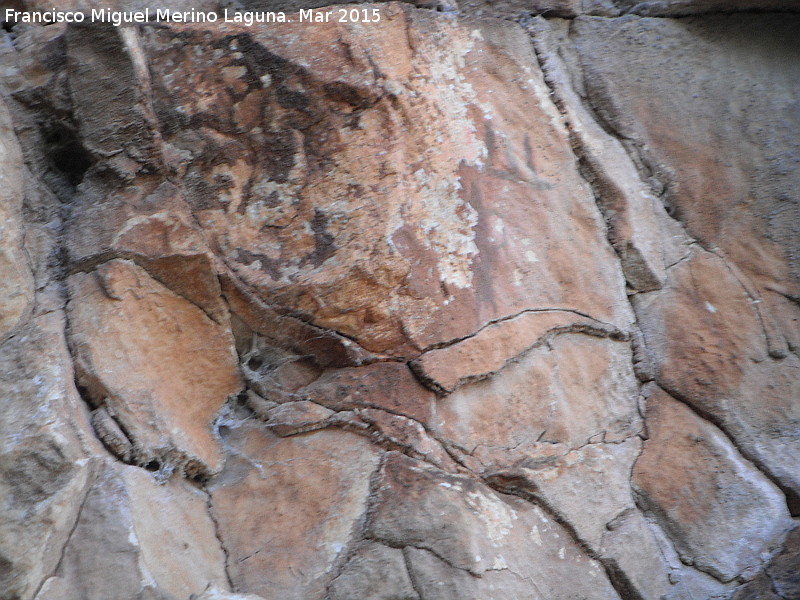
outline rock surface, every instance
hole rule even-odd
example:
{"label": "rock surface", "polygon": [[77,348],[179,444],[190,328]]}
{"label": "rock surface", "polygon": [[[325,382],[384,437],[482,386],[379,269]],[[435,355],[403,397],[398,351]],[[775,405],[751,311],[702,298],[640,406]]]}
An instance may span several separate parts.
{"label": "rock surface", "polygon": [[[4,24],[0,48],[0,399],[0,600],[486,600],[492,598],[650,600],[798,598],[800,528],[800,199],[799,20],[794,2],[592,0],[460,1],[347,6],[381,20],[339,22],[340,7],[321,8],[314,23],[161,23],[135,27]],[[321,4],[313,0],[193,4],[196,10],[292,10]],[[102,7],[133,10],[146,4],[119,0]],[[47,10],[38,0],[18,0],[16,9]],[[97,8],[90,0],[58,8]],[[189,10],[178,0],[160,7]]]}

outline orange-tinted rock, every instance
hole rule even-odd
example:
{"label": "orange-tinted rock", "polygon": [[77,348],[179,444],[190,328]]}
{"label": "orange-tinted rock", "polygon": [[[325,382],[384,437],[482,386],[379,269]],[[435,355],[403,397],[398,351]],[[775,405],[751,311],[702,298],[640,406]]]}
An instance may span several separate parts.
{"label": "orange-tinted rock", "polygon": [[780,361],[769,360],[766,340],[759,315],[751,299],[722,259],[698,249],[689,258],[669,270],[669,290],[637,297],[635,305],[647,346],[655,361],[658,381],[661,386],[713,418],[732,438],[745,455],[759,464],[788,492],[793,511],[797,510],[797,496],[800,491],[800,402],[800,378],[797,374],[800,361],[797,356],[791,355]]}
{"label": "orange-tinted rock", "polygon": [[222,303],[216,265],[201,232],[192,221],[192,216],[176,187],[167,182],[157,185],[151,182],[140,187],[136,187],[107,199],[100,200],[91,192],[74,208],[68,231],[69,260],[80,270],[114,258],[131,259],[147,270],[150,275],[176,293],[197,305],[218,321],[225,319],[226,311]]}
{"label": "orange-tinted rock", "polygon": [[601,337],[624,337],[623,333],[613,327],[568,311],[543,311],[539,312],[527,312],[513,318],[489,325],[471,337],[447,347],[428,351],[411,364],[416,373],[433,389],[442,393],[449,393],[465,382],[484,379],[499,371],[508,363],[535,346],[546,342],[548,338],[560,333],[573,332],[582,332]]}
{"label": "orange-tinted rock", "polygon": [[642,426],[637,407],[638,390],[632,368],[628,344],[580,334],[565,334],[554,337],[550,347],[537,347],[491,379],[464,386],[437,403],[435,415],[431,418],[431,428],[439,438],[460,448],[478,462],[472,466],[479,471],[511,465],[522,459],[559,455],[592,441],[618,441],[636,434]]}
{"label": "orange-tinted rock", "polygon": [[280,439],[250,423],[233,429],[226,441],[230,451],[225,472],[210,483],[213,511],[219,526],[220,536],[228,554],[228,568],[234,587],[269,598],[278,596],[287,600],[321,598],[338,562],[343,558],[365,512],[370,479],[378,464],[379,454],[361,437],[339,431],[326,431]]}
{"label": "orange-tinted rock", "polygon": [[69,312],[71,343],[76,353],[79,383],[85,387],[92,402],[105,408],[131,438],[135,463],[146,465],[154,460],[166,468],[187,468],[193,472],[215,472],[220,468],[222,457],[211,429],[212,422],[227,397],[238,392],[240,387],[232,339],[229,332],[218,325],[196,306],[166,289],[131,262],[116,260],[103,264],[90,274],[75,274],[69,279],[70,297]]}
{"label": "orange-tinted rock", "polygon": [[[382,5],[380,22],[345,26],[333,22],[315,26],[313,41],[303,34],[304,23],[290,23],[276,29],[250,30],[229,25],[209,28],[198,25],[148,31],[144,45],[162,79],[153,82],[155,112],[173,124],[164,140],[189,156],[184,178],[197,219],[239,278],[264,301],[352,338],[369,351],[405,355],[470,334],[488,322],[534,308],[573,309],[624,329],[631,317],[621,292],[619,268],[602,233],[601,219],[589,191],[577,172],[563,126],[541,79],[529,41],[517,27],[499,23],[467,25],[399,5]],[[197,53],[182,51],[190,43]]]}
{"label": "orange-tinted rock", "polygon": [[766,477],[742,457],[720,431],[662,391],[655,389],[647,401],[647,424],[649,437],[633,471],[633,484],[642,504],[660,523],[673,541],[683,561],[724,581],[753,575],[763,566],[764,558],[779,545],[791,523],[783,495]]}

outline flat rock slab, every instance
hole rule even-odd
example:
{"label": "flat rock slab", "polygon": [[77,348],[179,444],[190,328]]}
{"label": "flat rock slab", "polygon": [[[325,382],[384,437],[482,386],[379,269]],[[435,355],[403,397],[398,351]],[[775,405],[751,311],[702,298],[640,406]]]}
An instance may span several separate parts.
{"label": "flat rock slab", "polygon": [[156,460],[160,466],[181,467],[195,474],[216,472],[221,466],[222,455],[211,429],[212,422],[227,397],[240,391],[238,367],[231,334],[209,318],[201,309],[175,294],[153,279],[142,269],[129,261],[115,260],[101,265],[94,273],[72,275],[69,280],[70,300],[68,309],[72,347],[75,351],[79,383],[86,388],[91,403],[104,406],[110,415],[117,420],[132,441],[134,462],[144,465]]}
{"label": "flat rock slab", "polygon": [[546,341],[548,336],[569,332],[581,332],[600,337],[626,337],[623,333],[614,327],[570,311],[552,310],[528,312],[487,326],[472,336],[447,347],[428,351],[411,363],[412,368],[428,386],[441,393],[450,393],[463,383],[487,378],[501,369],[509,362],[531,348]]}
{"label": "flat rock slab", "polygon": [[792,525],[783,494],[759,471],[744,459],[718,429],[695,414],[687,407],[660,390],[655,390],[647,401],[647,421],[649,437],[633,470],[633,484],[643,506],[653,514],[671,538],[683,560],[723,581],[729,581],[737,577],[752,577],[764,564],[765,557],[779,546],[786,532]]}

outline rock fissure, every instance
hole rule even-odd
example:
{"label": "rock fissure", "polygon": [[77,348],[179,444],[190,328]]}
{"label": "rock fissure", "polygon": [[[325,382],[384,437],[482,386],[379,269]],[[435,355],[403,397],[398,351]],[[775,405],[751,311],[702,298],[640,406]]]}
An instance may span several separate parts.
{"label": "rock fissure", "polygon": [[445,349],[459,343],[476,337],[482,332],[491,326],[503,323],[517,318],[527,314],[542,313],[570,313],[588,319],[599,324],[597,328],[586,327],[586,331],[578,331],[582,333],[594,334],[598,336],[624,340],[627,334],[615,326],[593,317],[580,311],[568,308],[546,307],[542,308],[531,308],[522,310],[513,314],[497,318],[486,322],[473,332],[467,335],[429,346],[423,349],[419,355],[423,355],[434,350]]}
{"label": "rock fissure", "polygon": [[96,479],[96,475],[92,473],[87,480],[83,494],[77,509],[75,517],[60,551],[58,560],[50,575],[43,577],[38,585],[36,590],[31,598],[37,598],[40,592],[49,579],[56,576],[64,560],[71,541],[79,524],[81,515],[89,497],[91,491]]}
{"label": "rock fissure", "polygon": [[482,478],[486,485],[500,493],[517,497],[529,503],[542,510],[564,529],[578,548],[587,556],[601,565],[608,580],[622,600],[642,600],[623,572],[610,562],[599,554],[583,539],[579,536],[572,523],[567,519],[553,506],[541,497],[528,491],[514,482],[514,478],[509,478],[504,474],[490,474]]}
{"label": "rock fissure", "polygon": [[237,591],[230,573],[229,565],[231,560],[229,552],[222,537],[220,526],[214,511],[213,500],[210,492],[204,486],[200,488],[206,497],[206,502],[207,512],[212,523],[215,537],[223,554],[223,568],[229,589],[233,591]]}
{"label": "rock fissure", "polygon": [[724,435],[726,439],[742,458],[750,464],[779,489],[785,497],[790,513],[795,517],[800,515],[800,498],[795,491],[783,484],[770,470],[767,465],[760,461],[750,452],[739,443],[720,419],[710,412],[703,409],[689,399],[684,396],[677,390],[671,388],[663,383],[656,381],[660,388],[671,397],[679,401],[701,419],[711,424]]}

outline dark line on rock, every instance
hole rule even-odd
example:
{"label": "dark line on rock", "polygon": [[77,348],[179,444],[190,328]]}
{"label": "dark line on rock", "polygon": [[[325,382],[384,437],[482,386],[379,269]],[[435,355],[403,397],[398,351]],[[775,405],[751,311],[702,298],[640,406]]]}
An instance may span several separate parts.
{"label": "dark line on rock", "polygon": [[787,507],[792,517],[800,517],[800,496],[795,492],[784,485],[773,475],[763,463],[739,445],[727,428],[716,415],[698,406],[678,391],[671,388],[660,381],[656,380],[658,387],[671,397],[687,407],[697,416],[712,425],[722,433],[730,444],[735,448],[742,458],[748,462],[783,493],[786,499]]}

